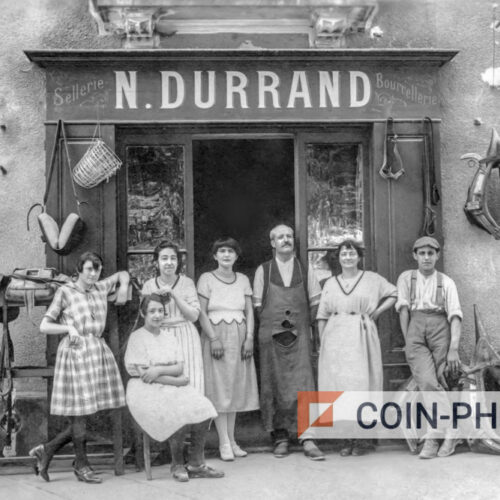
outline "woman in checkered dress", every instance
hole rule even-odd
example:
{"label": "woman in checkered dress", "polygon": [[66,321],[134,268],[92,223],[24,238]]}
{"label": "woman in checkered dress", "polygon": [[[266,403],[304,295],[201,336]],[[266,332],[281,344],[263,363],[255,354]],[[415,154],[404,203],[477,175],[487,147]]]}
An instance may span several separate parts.
{"label": "woman in checkered dress", "polygon": [[30,455],[38,459],[37,471],[45,480],[49,482],[48,469],[49,463],[56,451],[72,440],[75,451],[74,473],[80,481],[96,483],[101,482],[90,467],[86,454],[85,439],[86,417],[96,412],[125,406],[125,396],[122,382],[113,354],[102,337],[106,322],[107,308],[107,297],[120,282],[116,303],[125,303],[129,278],[128,273],[124,271],[116,273],[105,279],[98,281],[102,268],[102,260],[96,253],[84,252],[77,263],[78,279],[58,289],[41,323],[40,332],[47,334],[66,334],[59,344],[54,374],[51,404],[51,414],[69,417],[70,425],[52,440],[44,445],[39,445],[30,451]]}

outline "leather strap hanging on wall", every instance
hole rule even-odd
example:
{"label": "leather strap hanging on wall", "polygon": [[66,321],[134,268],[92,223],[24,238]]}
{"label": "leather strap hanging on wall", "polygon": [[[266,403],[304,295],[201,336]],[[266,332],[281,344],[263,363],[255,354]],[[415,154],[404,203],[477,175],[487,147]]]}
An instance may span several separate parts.
{"label": "leather strap hanging on wall", "polygon": [[496,239],[500,239],[500,226],[490,213],[487,203],[487,195],[488,181],[490,177],[492,168],[500,168],[500,138],[495,129],[493,129],[487,155],[482,159],[477,153],[467,153],[460,158],[469,161],[469,165],[477,166],[476,172],[468,190],[467,200],[464,207],[465,214],[470,222],[491,234]]}
{"label": "leather strap hanging on wall", "polygon": [[[71,159],[69,154],[64,124],[60,119],[57,125],[55,140],[52,152],[50,165],[43,202],[43,205],[39,203],[34,204],[29,210],[27,216],[27,229],[30,230],[29,225],[29,217],[32,211],[36,206],[41,207],[42,211],[38,216],[39,225],[42,232],[42,240],[47,243],[50,248],[59,255],[67,255],[80,243],[85,229],[85,224],[81,217],[81,212],[80,205],[84,203],[79,201],[72,173]],[[77,209],[78,214],[70,212],[60,229],[55,219],[46,213],[46,208],[56,161],[59,139],[61,135],[65,150],[73,194],[76,201]]]}
{"label": "leather strap hanging on wall", "polygon": [[388,117],[385,124],[385,135],[384,146],[383,163],[379,170],[379,173],[384,179],[389,180],[389,179],[398,180],[405,172],[401,156],[398,149],[398,136],[394,130],[394,120],[392,117]]}
{"label": "leather strap hanging on wall", "polygon": [[423,175],[424,197],[424,220],[421,232],[422,235],[433,236],[436,230],[436,226],[437,212],[431,207],[438,204],[440,200],[440,196],[436,180],[434,156],[433,129],[433,124],[430,117],[424,117],[423,122]]}

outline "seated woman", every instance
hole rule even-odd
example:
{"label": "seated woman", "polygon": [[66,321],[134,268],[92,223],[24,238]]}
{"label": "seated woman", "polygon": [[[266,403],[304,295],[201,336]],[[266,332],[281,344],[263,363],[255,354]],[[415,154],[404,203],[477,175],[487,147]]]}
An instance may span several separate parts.
{"label": "seated woman", "polygon": [[201,307],[200,321],[203,332],[202,336],[206,392],[207,397],[212,401],[218,413],[215,422],[219,438],[220,455],[222,460],[231,461],[236,457],[243,457],[248,454],[237,445],[234,435],[236,412],[257,410],[259,406],[256,372],[253,357],[253,349],[254,319],[252,301],[252,290],[248,278],[243,274],[234,271],[233,266],[241,252],[239,244],[231,238],[217,240],[212,247],[212,254],[218,266],[214,271],[202,274],[197,285]]}
{"label": "seated woman", "polygon": [[[174,478],[183,483],[191,478],[221,478],[225,474],[208,466],[204,461],[204,447],[210,419],[216,416],[216,412],[210,401],[189,385],[189,380],[184,374],[184,365],[182,359],[182,351],[174,333],[170,330],[161,328],[165,315],[165,307],[166,297],[153,294],[143,297],[140,307],[140,313],[144,320],[144,326],[130,334],[125,355],[126,369],[132,377],[127,384],[126,398],[130,411],[136,421],[147,434],[157,441],[169,440],[172,457],[171,471]],[[184,437],[191,431],[191,446],[187,465],[184,464]]]}

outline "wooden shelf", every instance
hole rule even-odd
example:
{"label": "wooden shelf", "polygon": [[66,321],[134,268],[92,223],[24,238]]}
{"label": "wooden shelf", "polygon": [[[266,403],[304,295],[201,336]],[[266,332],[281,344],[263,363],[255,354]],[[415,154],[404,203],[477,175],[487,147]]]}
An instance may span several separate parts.
{"label": "wooden shelf", "polygon": [[24,378],[37,377],[46,378],[53,377],[54,373],[54,367],[12,367],[11,370],[12,378]]}

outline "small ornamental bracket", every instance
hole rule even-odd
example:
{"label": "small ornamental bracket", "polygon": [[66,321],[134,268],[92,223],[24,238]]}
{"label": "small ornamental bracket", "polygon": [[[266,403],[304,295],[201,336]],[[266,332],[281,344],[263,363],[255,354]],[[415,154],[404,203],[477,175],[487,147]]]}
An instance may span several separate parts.
{"label": "small ornamental bracket", "polygon": [[100,36],[111,35],[125,38],[125,48],[136,48],[159,47],[162,38],[180,34],[190,36],[235,33],[252,35],[267,34],[294,34],[308,37],[310,48],[340,48],[346,46],[346,35],[368,31],[378,8],[377,0],[280,0],[279,6],[275,0],[255,0],[245,7],[237,1],[235,6],[228,0],[214,0],[210,7],[207,2],[194,0],[190,2],[158,0],[88,0],[90,13],[96,22]]}
{"label": "small ornamental bracket", "polygon": [[104,10],[96,7],[95,0],[89,0],[89,12],[96,22],[100,36],[112,35],[125,38],[124,48],[151,48],[159,46],[159,35],[156,31],[157,23],[168,14],[155,7],[146,7],[142,8],[134,7],[111,7]]}
{"label": "small ornamental bracket", "polygon": [[313,29],[310,43],[311,47],[324,48],[341,48],[346,46],[346,36],[351,34],[364,32],[370,28],[377,11],[377,5],[371,2],[366,2],[366,5],[360,4],[354,6],[346,5],[340,5],[333,7],[317,9],[311,14],[311,20]]}

